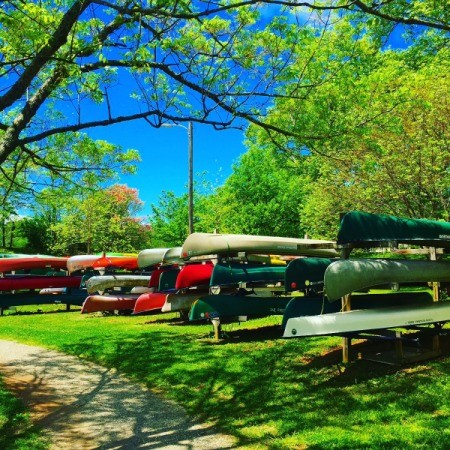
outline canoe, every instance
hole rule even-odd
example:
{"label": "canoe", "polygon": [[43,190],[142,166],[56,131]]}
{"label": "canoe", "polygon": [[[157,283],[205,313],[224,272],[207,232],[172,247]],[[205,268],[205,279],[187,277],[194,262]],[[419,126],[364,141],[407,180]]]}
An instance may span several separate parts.
{"label": "canoe", "polygon": [[157,291],[167,291],[174,290],[175,288],[177,278],[180,272],[179,266],[174,268],[170,268],[164,269],[161,273],[159,278],[159,282],[157,287]]}
{"label": "canoe", "polygon": [[182,246],[181,257],[184,259],[188,259],[198,256],[214,254],[225,255],[230,255],[241,252],[256,254],[261,254],[311,256],[316,256],[333,257],[338,255],[334,247],[335,243],[331,241],[264,236],[225,234],[199,233],[192,233],[187,238]]}
{"label": "canoe", "polygon": [[107,289],[115,287],[130,287],[143,286],[147,287],[150,279],[150,275],[146,276],[140,275],[118,274],[116,275],[112,275],[94,276],[90,278],[86,281],[86,288],[88,293],[91,294],[95,292],[104,291]]}
{"label": "canoe", "polygon": [[133,314],[139,314],[151,312],[160,311],[165,302],[166,298],[168,294],[161,292],[155,292],[149,293],[141,294],[136,301],[133,310]]}
{"label": "canoe", "polygon": [[51,288],[80,288],[81,277],[77,276],[35,276],[31,275],[29,276],[15,276],[0,278],[0,291],[29,290]]}
{"label": "canoe", "polygon": [[41,269],[46,268],[67,270],[67,265],[68,257],[58,257],[48,256],[44,257],[38,256],[32,256],[28,257],[0,258],[0,272],[10,272],[20,270]]}
{"label": "canoe", "polygon": [[158,265],[178,264],[180,261],[181,247],[176,247],[172,248],[162,248],[146,249],[139,252],[138,257],[138,266],[141,268],[150,267]]}
{"label": "canoe", "polygon": [[327,258],[299,258],[290,262],[286,268],[285,279],[285,292],[299,291],[303,291],[307,289],[311,289],[315,291],[323,291],[323,285],[325,270],[334,260]]}
{"label": "canoe", "polygon": [[127,294],[129,295],[91,295],[87,297],[83,303],[81,313],[105,312],[118,310],[119,311],[124,311],[128,310],[132,311],[139,295]]}
{"label": "canoe", "polygon": [[81,270],[92,269],[92,268],[101,269],[109,268],[122,269],[135,270],[138,268],[137,263],[137,254],[132,254],[102,253],[104,254],[90,255],[77,255],[69,257],[67,261],[67,268],[70,273]]}
{"label": "canoe", "polygon": [[[418,292],[415,291],[411,292],[396,292],[381,294],[358,294],[351,297],[351,305],[352,309],[361,309],[380,308],[392,306],[407,305],[432,304],[433,300],[433,296],[431,291]],[[294,297],[288,304],[284,313],[282,323],[282,328],[284,329],[288,320],[292,318],[304,316],[310,316],[334,313],[341,311],[342,306],[340,302],[330,302],[324,297]]]}
{"label": "canoe", "polygon": [[181,292],[172,293],[167,295],[164,303],[161,309],[162,312],[187,311],[191,309],[192,304],[199,298],[208,294],[209,290],[200,290],[194,289],[186,292],[187,293]]}
{"label": "canoe", "polygon": [[215,265],[213,269],[210,281],[210,286],[223,286],[242,283],[275,283],[284,281],[286,266],[281,265],[277,266],[264,265],[255,263],[244,263],[234,262],[224,263],[220,262]]}
{"label": "canoe", "polygon": [[394,216],[373,214],[357,211],[353,211],[344,215],[341,221],[337,239],[337,245],[347,247],[373,247],[382,245],[387,247],[391,242],[395,245],[399,243],[427,246],[442,248],[450,248],[450,222],[445,222],[420,219],[399,218]]}
{"label": "canoe", "polygon": [[248,296],[226,295],[208,295],[200,298],[194,302],[189,313],[189,320],[193,321],[216,318],[226,318],[242,316],[258,316],[279,315],[283,314],[287,305],[291,299],[290,297],[266,297]]}
{"label": "canoe", "polygon": [[307,316],[294,318],[290,318],[287,322],[284,332],[283,337],[296,337],[341,334],[381,329],[409,327],[427,324],[448,322],[450,319],[450,301],[442,301],[427,305],[395,306],[396,307],[377,308],[362,310],[357,310],[312,316]]}
{"label": "canoe", "polygon": [[190,264],[183,266],[178,275],[176,280],[175,289],[184,289],[192,287],[205,286],[209,286],[212,273],[214,265],[210,262],[202,264]]}
{"label": "canoe", "polygon": [[329,301],[334,301],[351,292],[387,283],[431,282],[450,281],[450,262],[438,261],[406,260],[370,259],[350,259],[348,260],[338,260],[329,265],[325,272],[324,280],[325,286],[325,292]]}
{"label": "canoe", "polygon": [[76,289],[75,290],[71,290],[66,293],[58,294],[43,294],[26,292],[28,293],[4,293],[0,295],[0,309],[5,309],[14,306],[50,304],[64,304],[81,306],[86,298],[86,292]]}

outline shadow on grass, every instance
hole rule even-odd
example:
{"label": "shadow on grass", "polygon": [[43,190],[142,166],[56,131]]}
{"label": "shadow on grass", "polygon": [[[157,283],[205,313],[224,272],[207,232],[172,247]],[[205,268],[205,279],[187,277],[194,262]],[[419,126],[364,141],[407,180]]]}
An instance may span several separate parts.
{"label": "shadow on grass", "polygon": [[[272,448],[299,448],[306,445],[312,448],[413,448],[417,445],[449,448],[450,436],[444,432],[448,415],[436,413],[448,410],[448,398],[442,395],[442,389],[433,386],[437,379],[442,385],[447,383],[448,362],[403,369],[368,362],[358,361],[343,370],[340,364],[340,350],[326,346],[321,338],[284,340],[274,338],[279,332],[279,327],[266,327],[262,329],[232,331],[230,339],[221,341],[219,346],[205,341],[203,336],[195,336],[191,331],[174,333],[171,326],[167,331],[152,330],[131,338],[79,343],[65,347],[65,351],[77,355],[82,355],[105,365],[116,368],[183,405],[193,417],[216,423],[222,430],[239,438],[239,445],[259,444]],[[411,425],[411,432],[405,426],[402,434],[397,432],[398,424],[407,420]],[[342,437],[338,437],[343,423],[348,428]],[[425,430],[419,435],[412,430],[418,427]]]}

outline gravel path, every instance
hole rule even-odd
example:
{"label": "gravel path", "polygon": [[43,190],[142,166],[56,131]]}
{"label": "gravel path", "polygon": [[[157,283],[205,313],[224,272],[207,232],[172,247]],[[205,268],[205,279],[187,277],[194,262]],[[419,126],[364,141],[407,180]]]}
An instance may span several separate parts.
{"label": "gravel path", "polygon": [[22,397],[30,408],[33,422],[42,427],[52,442],[51,449],[75,449],[79,450],[96,449],[139,449],[190,450],[225,449],[235,448],[233,438],[215,432],[213,428],[204,424],[196,423],[189,419],[181,407],[169,401],[161,399],[140,385],[132,382],[114,371],[58,352],[8,341],[0,340],[0,369],[8,386]]}

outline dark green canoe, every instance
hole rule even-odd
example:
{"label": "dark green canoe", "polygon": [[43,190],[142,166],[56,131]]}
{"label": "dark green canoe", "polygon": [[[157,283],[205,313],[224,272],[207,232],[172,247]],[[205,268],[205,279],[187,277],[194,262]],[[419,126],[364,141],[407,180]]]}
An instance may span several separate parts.
{"label": "dark green canoe", "polygon": [[421,219],[398,218],[394,216],[386,215],[373,214],[357,211],[353,211],[346,214],[342,217],[337,240],[337,244],[341,246],[352,247],[371,247],[383,245],[387,243],[402,243],[423,246],[429,246],[443,248],[450,248],[450,222],[444,222]]}
{"label": "dark green canoe", "polygon": [[161,292],[175,289],[176,280],[181,269],[177,268],[172,268],[174,269],[167,270],[162,272],[160,276],[158,288],[158,291]]}
{"label": "dark green canoe", "polygon": [[[431,291],[424,291],[422,292],[396,292],[380,294],[356,294],[351,297],[351,306],[353,310],[358,309],[364,309],[390,307],[391,306],[428,304],[433,302],[433,297]],[[283,316],[282,327],[284,329],[288,319],[295,317],[320,315],[339,312],[341,309],[341,302],[329,302],[326,297],[294,297],[287,305]]]}
{"label": "dark green canoe", "polygon": [[218,262],[214,267],[211,278],[210,283],[211,286],[223,286],[241,283],[275,283],[284,281],[286,266],[274,265],[265,265],[248,262],[250,263],[230,262]]}
{"label": "dark green canoe", "polygon": [[83,303],[86,298],[86,291],[75,290],[70,293],[62,294],[41,294],[33,292],[27,293],[14,293],[16,294],[5,293],[0,295],[0,309],[5,309],[14,306],[50,304],[61,304],[82,306]]}
{"label": "dark green canoe", "polygon": [[317,291],[323,291],[323,284],[325,269],[335,260],[327,258],[299,258],[290,262],[286,268],[285,279],[285,291],[290,292],[299,290],[302,291],[310,288]]}
{"label": "dark green canoe", "polygon": [[200,298],[193,303],[189,315],[191,321],[216,318],[227,318],[241,316],[257,316],[280,315],[284,313],[286,306],[292,298],[288,297],[266,297],[248,296],[226,295],[209,295]]}

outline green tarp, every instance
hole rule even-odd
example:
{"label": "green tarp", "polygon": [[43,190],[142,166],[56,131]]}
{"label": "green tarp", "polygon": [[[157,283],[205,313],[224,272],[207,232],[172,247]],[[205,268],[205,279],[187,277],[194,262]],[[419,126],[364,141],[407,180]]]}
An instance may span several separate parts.
{"label": "green tarp", "polygon": [[429,246],[441,248],[450,248],[450,222],[444,222],[421,219],[415,219],[399,218],[394,216],[373,214],[357,211],[353,211],[344,215],[341,222],[337,240],[337,244],[342,246],[365,247],[371,247],[388,243],[401,243],[422,246]]}

